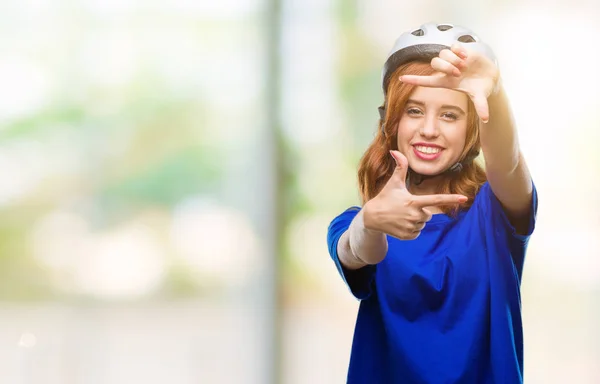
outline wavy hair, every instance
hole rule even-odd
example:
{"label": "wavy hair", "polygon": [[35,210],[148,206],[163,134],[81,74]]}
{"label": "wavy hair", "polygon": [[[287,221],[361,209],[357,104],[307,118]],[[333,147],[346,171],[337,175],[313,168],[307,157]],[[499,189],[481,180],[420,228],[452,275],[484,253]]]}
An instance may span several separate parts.
{"label": "wavy hair", "polygon": [[[410,95],[415,90],[416,86],[404,83],[399,80],[400,76],[405,74],[422,75],[430,75],[436,73],[428,62],[413,61],[398,67],[390,78],[385,103],[386,108],[384,119],[379,121],[378,130],[374,139],[361,158],[358,169],[358,175],[359,189],[363,205],[378,194],[393,174],[396,164],[389,151],[398,150],[397,143],[397,128]],[[454,216],[462,209],[467,209],[471,206],[480,187],[487,179],[485,171],[474,159],[480,151],[479,120],[473,105],[469,99],[467,115],[467,130],[465,146],[458,161],[470,158],[471,160],[465,162],[461,171],[443,175],[438,186],[436,193],[443,194],[461,194],[468,197],[468,201],[460,207],[452,206],[444,206],[440,207],[444,213]],[[409,171],[408,178],[410,179],[412,171]]]}

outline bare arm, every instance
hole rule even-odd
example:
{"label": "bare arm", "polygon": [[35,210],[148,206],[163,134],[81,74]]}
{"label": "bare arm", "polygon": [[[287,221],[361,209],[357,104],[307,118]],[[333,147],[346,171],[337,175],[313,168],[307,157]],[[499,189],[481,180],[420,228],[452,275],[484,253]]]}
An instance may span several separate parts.
{"label": "bare arm", "polygon": [[382,261],[385,257],[388,247],[387,239],[384,233],[367,229],[364,225],[364,208],[356,216],[351,223],[347,231],[342,234],[337,246],[338,256],[341,263],[347,269],[355,270],[370,264],[376,264]]}
{"label": "bare arm", "polygon": [[490,186],[495,195],[501,203],[511,222],[521,234],[525,230],[528,224],[521,219],[528,217],[531,204],[533,189],[531,177],[526,163],[519,147],[517,131],[504,89],[500,87],[499,91],[488,98],[488,103],[490,110],[490,122],[481,126],[481,143],[486,165],[486,172]]}

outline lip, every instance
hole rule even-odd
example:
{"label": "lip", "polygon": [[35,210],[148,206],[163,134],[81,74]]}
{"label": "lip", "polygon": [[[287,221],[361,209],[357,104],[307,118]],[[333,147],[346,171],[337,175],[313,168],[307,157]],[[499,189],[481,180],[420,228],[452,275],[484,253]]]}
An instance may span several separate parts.
{"label": "lip", "polygon": [[430,143],[421,142],[417,142],[412,144],[413,148],[415,146],[422,146],[436,148],[438,148],[445,149],[441,146],[436,144]]}
{"label": "lip", "polygon": [[[438,159],[441,155],[444,149],[444,148],[438,145],[426,143],[416,143],[414,144],[413,145],[413,151],[418,158],[422,160],[428,161],[432,161]],[[434,148],[438,148],[441,150],[437,153],[427,154],[420,152],[416,149],[416,146],[422,146]]]}

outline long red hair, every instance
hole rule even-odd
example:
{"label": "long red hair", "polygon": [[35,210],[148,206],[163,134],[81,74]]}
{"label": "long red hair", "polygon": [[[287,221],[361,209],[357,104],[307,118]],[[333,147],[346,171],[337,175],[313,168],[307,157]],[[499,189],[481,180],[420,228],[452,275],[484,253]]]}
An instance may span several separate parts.
{"label": "long red hair", "polygon": [[[386,104],[386,111],[383,121],[379,122],[378,130],[376,136],[360,160],[358,171],[359,188],[363,205],[378,194],[391,176],[395,168],[396,164],[389,152],[391,150],[397,150],[397,130],[398,124],[403,114],[406,102],[416,86],[403,83],[398,79],[403,74],[430,75],[436,73],[429,63],[412,61],[399,67],[391,76],[387,91]],[[480,187],[487,179],[484,169],[475,161],[468,161],[461,171],[444,175],[441,179],[436,193],[445,194],[461,194],[467,196],[469,200],[460,208],[467,209],[471,206]],[[480,149],[479,126],[479,119],[471,101],[469,100],[467,123],[467,135],[465,145],[459,161],[476,155]],[[457,215],[459,208],[454,206],[445,206],[441,208],[444,213],[451,215]],[[385,135],[382,130],[382,124],[384,128]]]}

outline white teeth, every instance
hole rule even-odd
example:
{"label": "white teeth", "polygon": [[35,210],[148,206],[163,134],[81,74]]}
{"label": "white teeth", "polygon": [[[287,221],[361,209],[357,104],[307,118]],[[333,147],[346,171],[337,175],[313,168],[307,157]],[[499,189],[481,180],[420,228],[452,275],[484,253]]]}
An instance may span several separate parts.
{"label": "white teeth", "polygon": [[441,149],[436,147],[420,146],[416,146],[415,148],[420,152],[427,154],[432,154],[439,153]]}

